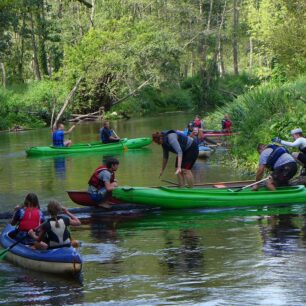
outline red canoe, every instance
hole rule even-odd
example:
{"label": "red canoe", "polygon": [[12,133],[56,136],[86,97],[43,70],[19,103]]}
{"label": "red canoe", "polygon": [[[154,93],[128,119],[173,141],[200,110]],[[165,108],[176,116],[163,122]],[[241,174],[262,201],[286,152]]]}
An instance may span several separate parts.
{"label": "red canoe", "polygon": [[239,134],[240,133],[231,132],[215,131],[204,130],[203,133],[204,136],[209,137],[214,137],[227,136],[231,136]]}

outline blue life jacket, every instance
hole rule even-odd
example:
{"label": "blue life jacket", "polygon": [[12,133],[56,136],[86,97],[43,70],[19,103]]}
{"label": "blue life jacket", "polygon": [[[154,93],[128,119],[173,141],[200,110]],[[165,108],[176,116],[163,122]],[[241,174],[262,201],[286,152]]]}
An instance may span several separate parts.
{"label": "blue life jacket", "polygon": [[267,168],[271,170],[272,171],[274,170],[274,166],[277,161],[283,154],[288,153],[289,153],[287,149],[281,146],[279,146],[274,144],[270,144],[266,147],[269,148],[271,148],[273,150],[267,160],[267,165],[266,163]]}
{"label": "blue life jacket", "polygon": [[188,136],[181,132],[173,130],[167,130],[162,132],[163,136],[163,142],[162,146],[167,150],[173,153],[177,154],[177,152],[173,149],[169,143],[168,138],[167,136],[172,133],[176,133],[178,137],[178,141],[182,150],[182,152],[185,152],[186,150],[187,145],[188,141]]}
{"label": "blue life jacket", "polygon": [[53,132],[53,146],[61,147],[64,146],[64,131],[60,130],[57,130]]}
{"label": "blue life jacket", "polygon": [[106,128],[102,128],[100,131],[100,140],[104,143],[109,143],[109,137],[112,135],[112,131],[111,130]]}

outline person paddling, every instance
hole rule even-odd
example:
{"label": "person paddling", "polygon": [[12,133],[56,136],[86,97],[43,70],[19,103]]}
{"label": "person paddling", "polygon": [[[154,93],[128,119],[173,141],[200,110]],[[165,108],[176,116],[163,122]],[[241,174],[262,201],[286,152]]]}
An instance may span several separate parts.
{"label": "person paddling", "polygon": [[101,202],[106,199],[117,186],[117,182],[115,178],[115,172],[117,171],[119,164],[119,159],[114,158],[107,159],[105,164],[97,168],[94,172],[90,178],[88,182],[88,191],[93,201],[97,202]]}
{"label": "person paddling", "polygon": [[[40,249],[49,249],[63,247],[70,247],[71,243],[70,234],[68,230],[69,225],[73,226],[77,226],[81,225],[80,220],[66,209],[67,208],[62,208],[58,202],[53,200],[54,201],[50,201],[47,208],[50,215],[50,217],[46,222],[41,225],[41,229],[38,236],[32,229],[28,232],[31,237],[39,243],[35,243],[35,248]],[[62,215],[63,212],[66,215]]]}
{"label": "person paddling", "polygon": [[[271,177],[267,183],[267,188],[272,191],[274,191],[276,187],[289,185],[289,180],[296,174],[297,170],[297,165],[294,159],[288,152],[284,147],[279,146],[275,145],[270,145],[260,144],[257,146],[257,150],[260,155],[259,164],[256,175],[256,181],[260,181],[262,178],[266,169],[271,170]],[[257,184],[252,187],[253,191],[257,191],[259,189],[259,185]]]}
{"label": "person paddling", "polygon": [[107,143],[119,142],[120,140],[120,138],[115,134],[113,130],[110,129],[110,123],[107,121],[105,121],[103,125],[103,128],[100,129],[100,138],[101,142],[106,144]]}
{"label": "person paddling", "polygon": [[65,131],[65,128],[63,124],[62,123],[58,123],[55,127],[54,126],[52,132],[53,146],[58,147],[68,147],[72,145],[72,141],[70,140],[64,141],[64,135],[69,134],[74,130],[76,125],[72,125],[68,131]]}
{"label": "person paddling", "polygon": [[39,203],[37,195],[33,193],[29,193],[25,198],[23,207],[16,206],[14,214],[11,221],[11,225],[16,225],[15,236],[14,238],[17,240],[22,239],[22,244],[32,244],[35,242],[27,235],[29,230],[37,228],[41,223],[45,221],[45,218],[43,213],[40,209]]}
{"label": "person paddling", "polygon": [[163,151],[163,159],[162,168],[160,173],[160,177],[162,176],[165,169],[167,165],[169,156],[169,151],[177,155],[175,167],[176,167],[176,174],[178,178],[179,185],[184,187],[186,181],[189,187],[193,187],[193,175],[191,170],[198,156],[199,152],[198,145],[189,137],[180,132],[172,130],[167,131],[152,133],[152,138],[155,143],[162,145]]}
{"label": "person paddling", "polygon": [[292,153],[292,155],[298,163],[299,162],[302,166],[301,176],[306,176],[306,139],[303,135],[302,129],[300,128],[296,128],[291,131],[291,134],[294,139],[294,142],[291,142],[282,140],[278,137],[273,138],[272,141],[278,143],[282,145],[291,147],[298,148],[300,152],[296,152]]}

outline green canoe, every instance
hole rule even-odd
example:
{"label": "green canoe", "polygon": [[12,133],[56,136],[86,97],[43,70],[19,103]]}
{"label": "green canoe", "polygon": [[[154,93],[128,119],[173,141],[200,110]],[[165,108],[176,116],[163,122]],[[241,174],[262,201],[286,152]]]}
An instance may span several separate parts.
{"label": "green canoe", "polygon": [[226,188],[218,189],[206,188],[208,189],[194,188],[195,189],[183,188],[179,189],[177,188],[161,187],[157,188],[133,187],[121,187],[114,190],[112,196],[120,200],[131,203],[143,204],[151,206],[157,206],[163,208],[179,209],[194,208],[216,208],[250,206],[270,205],[279,204],[285,204],[306,203],[306,188],[302,185],[290,187],[283,187],[279,188],[275,191],[269,191],[264,187],[256,192],[249,189],[245,189],[238,192],[234,192]]}
{"label": "green canoe", "polygon": [[27,155],[30,156],[62,155],[76,153],[102,152],[118,151],[119,150],[140,148],[148,145],[152,142],[151,138],[142,138],[128,139],[124,138],[120,142],[107,144],[102,144],[101,142],[97,142],[84,144],[76,144],[69,147],[56,147],[52,146],[38,147],[32,147],[26,150]]}

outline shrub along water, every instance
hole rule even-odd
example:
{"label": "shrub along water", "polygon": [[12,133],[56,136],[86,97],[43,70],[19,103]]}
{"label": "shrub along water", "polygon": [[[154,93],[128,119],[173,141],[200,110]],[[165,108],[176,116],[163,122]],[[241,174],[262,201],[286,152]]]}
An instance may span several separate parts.
{"label": "shrub along water", "polygon": [[306,75],[296,80],[282,84],[273,82],[263,84],[256,88],[240,96],[232,102],[220,108],[210,116],[209,123],[215,128],[220,127],[220,121],[225,113],[229,114],[233,122],[233,129],[241,133],[233,140],[232,147],[233,145],[232,153],[235,160],[250,169],[255,170],[258,160],[258,155],[256,151],[256,147],[258,143],[270,143],[273,137],[278,136],[284,139],[290,139],[290,130],[299,126],[306,132]]}

